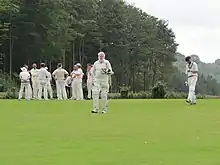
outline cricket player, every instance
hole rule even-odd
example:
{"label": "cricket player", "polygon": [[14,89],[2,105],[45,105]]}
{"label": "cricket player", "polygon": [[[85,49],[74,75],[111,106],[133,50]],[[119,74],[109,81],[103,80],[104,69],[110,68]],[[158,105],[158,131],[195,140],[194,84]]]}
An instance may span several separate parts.
{"label": "cricket player", "polygon": [[99,94],[101,91],[102,107],[102,113],[106,113],[107,111],[107,97],[109,90],[109,75],[115,74],[114,73],[112,70],[112,69],[111,65],[109,61],[105,59],[105,53],[103,52],[99,52],[98,55],[98,62],[97,60],[94,64],[91,72],[93,77],[93,87],[92,91],[93,101],[93,108],[92,113],[98,113],[99,101]]}
{"label": "cricket player", "polygon": [[37,66],[35,63],[31,66],[34,67],[30,70],[31,78],[33,93],[33,98],[36,99],[38,98],[38,87],[39,89],[37,74],[38,76],[38,71]]}
{"label": "cricket player", "polygon": [[60,63],[59,63],[56,70],[52,73],[52,75],[56,82],[57,96],[58,100],[67,100],[67,94],[65,88],[65,80],[66,78],[69,74],[66,70],[62,68],[62,64]]}
{"label": "cricket player", "polygon": [[76,65],[74,65],[73,70],[70,75],[72,80],[71,86],[72,90],[72,95],[71,99],[74,100],[76,100],[76,73],[78,69],[78,66]]}
{"label": "cricket player", "polygon": [[48,71],[47,84],[47,88],[50,99],[53,99],[53,91],[51,86],[52,76],[50,72],[49,72],[47,67],[44,68]]}
{"label": "cricket player", "polygon": [[80,69],[80,65],[79,64],[75,66],[75,70],[72,73],[73,82],[72,83],[72,98],[79,101],[79,100],[83,100],[82,82],[83,73],[81,67]]}
{"label": "cricket player", "polygon": [[82,68],[82,65],[79,63],[75,64],[78,66],[78,71],[77,69],[78,74],[79,74],[81,75],[77,77],[77,80],[79,79],[79,81],[77,81],[77,88],[78,91],[77,91],[79,94],[79,98],[76,100],[83,100],[84,99],[83,94],[82,84],[82,80],[84,75]]}
{"label": "cricket player", "polygon": [[87,89],[88,93],[87,98],[90,99],[91,99],[92,93],[92,73],[91,72],[92,66],[89,62],[89,64],[87,64]]}
{"label": "cricket player", "polygon": [[21,71],[19,75],[21,82],[20,90],[19,92],[19,96],[18,100],[21,100],[22,98],[23,92],[25,89],[25,98],[26,100],[30,100],[30,89],[31,91],[30,84],[30,75],[28,71],[27,72],[27,68],[23,67],[22,66]]}
{"label": "cricket player", "polygon": [[187,80],[188,78],[187,82],[189,89],[188,97],[186,101],[186,102],[192,104],[190,105],[196,104],[196,99],[195,90],[198,77],[198,67],[196,63],[192,61],[191,62],[191,57],[189,56],[185,58],[186,64],[187,62],[186,69]]}
{"label": "cricket player", "polygon": [[[33,94],[30,82],[28,85],[29,87],[29,94],[31,100],[32,98],[32,92]],[[27,69],[29,68],[28,65],[24,64],[23,68],[27,68],[26,69],[30,75],[30,71]]]}
{"label": "cricket player", "polygon": [[49,77],[49,74],[45,67],[45,63],[41,63],[40,66],[41,67],[38,72],[38,80],[39,84],[38,99],[41,100],[42,98],[42,89],[44,92],[44,99],[47,100],[48,100],[48,95],[47,80],[48,82],[47,78]]}

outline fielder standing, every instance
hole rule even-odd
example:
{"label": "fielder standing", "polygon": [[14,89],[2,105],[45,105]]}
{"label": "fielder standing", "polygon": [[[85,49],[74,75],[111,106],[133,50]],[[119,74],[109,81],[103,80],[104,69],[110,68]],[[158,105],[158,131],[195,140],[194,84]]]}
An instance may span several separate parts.
{"label": "fielder standing", "polygon": [[30,84],[30,75],[26,68],[24,66],[23,68],[22,66],[21,71],[19,75],[21,82],[20,90],[19,92],[19,96],[18,100],[21,100],[22,98],[23,92],[25,89],[25,98],[26,100],[30,100],[30,89],[31,91]]}
{"label": "fielder standing", "polygon": [[186,74],[188,79],[187,83],[188,82],[189,91],[187,100],[186,101],[186,102],[192,104],[190,105],[196,104],[196,98],[195,91],[196,85],[198,78],[198,67],[196,63],[192,61],[191,62],[191,57],[189,56],[185,58],[186,64],[187,62],[186,69]]}
{"label": "fielder standing", "polygon": [[65,87],[65,80],[68,75],[68,72],[66,70],[62,68],[62,65],[63,64],[59,63],[56,70],[52,73],[52,75],[56,82],[57,96],[58,100],[67,100],[67,95]]}
{"label": "fielder standing", "polygon": [[44,92],[44,99],[47,100],[48,100],[48,94],[47,83],[47,79],[49,76],[49,74],[45,67],[45,64],[43,63],[41,63],[40,66],[41,67],[38,72],[38,80],[39,84],[38,99],[41,100],[42,98],[42,89]]}
{"label": "fielder standing", "polygon": [[109,90],[109,75],[115,74],[114,73],[112,70],[112,69],[111,65],[109,61],[105,59],[105,54],[104,52],[100,52],[99,54],[98,52],[98,62],[97,60],[94,64],[91,72],[93,77],[93,87],[92,91],[93,101],[93,108],[92,113],[98,113],[99,105],[99,94],[101,91],[102,107],[102,113],[106,113],[107,111],[107,97]]}
{"label": "fielder standing", "polygon": [[47,84],[47,88],[50,99],[53,99],[53,91],[51,86],[52,76],[50,72],[49,72],[47,67],[44,68],[48,71]]}
{"label": "fielder standing", "polygon": [[38,91],[39,87],[37,75],[38,75],[38,71],[37,66],[35,63],[31,66],[33,67],[30,71],[31,75],[31,79],[33,92],[33,98],[36,99],[38,98]]}

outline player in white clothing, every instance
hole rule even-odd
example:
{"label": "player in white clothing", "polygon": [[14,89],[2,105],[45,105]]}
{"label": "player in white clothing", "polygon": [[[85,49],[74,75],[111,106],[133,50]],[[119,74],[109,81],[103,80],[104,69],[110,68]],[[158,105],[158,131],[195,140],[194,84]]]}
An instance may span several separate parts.
{"label": "player in white clothing", "polygon": [[69,74],[66,70],[62,68],[62,64],[60,63],[59,63],[56,70],[52,73],[52,75],[56,82],[57,96],[58,100],[67,100],[67,94],[65,88],[65,80],[66,78]]}
{"label": "player in white clothing", "polygon": [[109,61],[105,59],[105,53],[103,52],[99,52],[98,55],[98,62],[97,60],[94,64],[91,72],[93,77],[93,87],[92,91],[93,101],[93,108],[92,113],[98,113],[99,101],[99,94],[101,91],[102,107],[102,113],[106,113],[107,111],[107,97],[109,90],[109,75],[115,74],[114,73],[112,70],[112,69],[111,65]]}
{"label": "player in white clothing", "polygon": [[41,67],[38,72],[38,80],[39,84],[38,99],[41,100],[42,98],[42,89],[44,92],[44,99],[47,100],[48,100],[48,92],[47,83],[47,79],[49,76],[49,74],[45,67],[45,64],[43,63],[41,63],[40,66]]}
{"label": "player in white clothing", "polygon": [[88,93],[87,98],[90,99],[91,99],[92,93],[92,72],[91,74],[92,65],[91,64],[87,64],[87,89]]}
{"label": "player in white clothing", "polygon": [[80,74],[79,79],[81,81],[77,81],[77,90],[79,94],[79,98],[76,100],[83,100],[84,99],[83,94],[82,84],[82,80],[84,75],[82,68],[82,65],[79,63],[75,64],[78,66],[78,73]]}
{"label": "player in white clothing", "polygon": [[26,100],[30,100],[30,89],[31,91],[30,84],[30,75],[26,68],[24,66],[23,68],[22,66],[21,71],[19,75],[20,81],[21,79],[21,84],[19,94],[19,98],[17,99],[21,100],[22,98],[23,92],[25,89],[25,98]]}
{"label": "player in white clothing", "polygon": [[196,63],[192,61],[191,62],[191,57],[189,56],[185,58],[186,64],[187,62],[186,69],[187,80],[188,78],[187,82],[189,89],[188,97],[186,101],[186,102],[192,104],[190,105],[196,104],[196,98],[195,91],[196,85],[198,78],[198,67]]}
{"label": "player in white clothing", "polygon": [[49,72],[47,67],[44,68],[48,71],[47,84],[47,88],[50,99],[53,99],[53,91],[51,86],[52,76],[50,72]]}
{"label": "player in white clothing", "polygon": [[38,98],[38,92],[39,86],[37,76],[38,72],[37,65],[34,63],[32,66],[34,67],[30,70],[31,78],[33,93],[33,98],[36,99]]}

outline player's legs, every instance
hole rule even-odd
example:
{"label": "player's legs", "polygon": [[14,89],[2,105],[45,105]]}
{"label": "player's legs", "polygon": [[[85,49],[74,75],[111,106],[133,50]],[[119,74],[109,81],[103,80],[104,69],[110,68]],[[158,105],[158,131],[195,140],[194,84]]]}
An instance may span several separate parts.
{"label": "player's legs", "polygon": [[21,83],[21,84],[19,92],[19,99],[18,97],[19,100],[22,99],[24,88],[24,83]]}
{"label": "player's legs", "polygon": [[51,82],[47,83],[48,92],[50,99],[53,99],[53,91],[50,83]]}
{"label": "player's legs", "polygon": [[39,81],[35,80],[33,81],[32,82],[33,94],[33,98],[36,99],[37,99],[38,95],[37,96],[38,92],[38,82]]}
{"label": "player's legs", "polygon": [[31,89],[29,85],[31,84],[24,84],[25,95],[25,99],[28,100],[30,100],[30,91]]}
{"label": "player's legs", "polygon": [[72,95],[71,99],[74,100],[76,99],[76,80],[73,80],[71,85],[72,91]]}
{"label": "player's legs", "polygon": [[191,81],[190,91],[191,91],[190,99],[192,104],[195,104],[196,103],[196,99],[195,90],[197,81],[197,77],[193,77]]}
{"label": "player's legs", "polygon": [[62,96],[64,100],[67,100],[67,95],[65,87],[65,81],[63,80],[61,80],[60,83]]}
{"label": "player's legs", "polygon": [[75,83],[75,88],[76,90],[75,89],[76,93],[76,100],[80,100],[81,98],[80,84],[80,79],[76,79],[75,81],[76,85]]}
{"label": "player's legs", "polygon": [[57,96],[58,100],[62,100],[62,95],[61,90],[60,81],[58,79],[56,82]]}
{"label": "player's legs", "polygon": [[107,98],[109,90],[109,86],[108,82],[105,82],[101,83],[101,92],[102,106],[102,112],[105,113],[107,112],[108,100]]}
{"label": "player's legs", "polygon": [[84,99],[83,94],[82,84],[82,80],[80,79],[78,84],[79,98],[81,100],[83,100]]}
{"label": "player's legs", "polygon": [[94,87],[93,85],[92,91],[93,105],[93,111],[91,112],[96,113],[97,113],[99,108],[99,100],[100,86],[100,82],[94,82]]}
{"label": "player's legs", "polygon": [[42,80],[39,80],[39,86],[38,95],[38,99],[41,100],[42,98],[42,97],[43,84]]}
{"label": "player's legs", "polygon": [[91,99],[92,93],[92,81],[91,80],[87,80],[87,86],[88,96],[87,94],[88,99]]}
{"label": "player's legs", "polygon": [[46,100],[48,100],[48,87],[47,89],[48,85],[46,81],[43,82],[44,98]]}

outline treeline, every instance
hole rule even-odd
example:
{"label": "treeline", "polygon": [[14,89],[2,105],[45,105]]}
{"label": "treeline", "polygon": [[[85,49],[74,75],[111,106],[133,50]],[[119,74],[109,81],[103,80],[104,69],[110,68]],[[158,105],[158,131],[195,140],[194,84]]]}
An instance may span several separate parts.
{"label": "treeline", "polygon": [[[88,63],[94,62],[97,58],[98,51],[105,51],[114,68],[115,74],[112,78],[112,91],[118,91],[123,84],[130,86],[132,91],[136,92],[149,90],[159,81],[166,83],[169,88],[179,90],[175,83],[172,76],[175,69],[172,64],[175,60],[176,49],[178,45],[175,40],[175,35],[172,30],[168,26],[168,22],[150,15],[135,7],[121,0],[25,0],[0,0],[0,30],[1,60],[0,68],[9,73],[18,72],[21,65],[25,63],[29,65],[34,62],[46,62],[50,70],[55,69],[57,63],[62,62],[66,69],[71,70],[74,63],[79,62],[84,66]],[[181,78],[177,80],[184,85]],[[174,73],[179,74],[179,72]]]}

